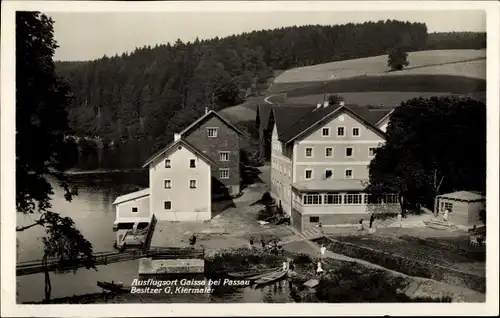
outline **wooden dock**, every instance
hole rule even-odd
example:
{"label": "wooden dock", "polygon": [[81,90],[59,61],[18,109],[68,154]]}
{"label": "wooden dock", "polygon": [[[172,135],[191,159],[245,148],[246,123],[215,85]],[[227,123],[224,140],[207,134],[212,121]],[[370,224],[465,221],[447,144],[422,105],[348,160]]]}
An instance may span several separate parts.
{"label": "wooden dock", "polygon": [[[94,261],[96,266],[105,265],[118,262],[128,261],[141,258],[148,257],[156,259],[204,259],[204,250],[202,249],[175,247],[152,247],[145,251],[141,250],[133,250],[121,252],[114,251],[94,253]],[[30,261],[17,263],[16,268],[16,275],[19,276],[34,274],[44,272],[44,267],[41,259]],[[66,264],[62,263],[57,259],[49,259],[47,262],[47,267],[49,271],[67,271],[85,267],[85,263],[83,258],[81,258]]]}

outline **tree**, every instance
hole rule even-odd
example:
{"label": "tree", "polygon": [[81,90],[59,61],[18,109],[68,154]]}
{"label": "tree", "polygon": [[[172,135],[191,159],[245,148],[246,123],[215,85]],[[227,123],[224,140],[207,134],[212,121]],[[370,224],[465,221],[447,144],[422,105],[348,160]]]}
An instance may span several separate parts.
{"label": "tree", "polygon": [[[53,56],[57,45],[53,36],[53,21],[38,12],[16,12],[16,185],[16,207],[18,213],[39,214],[39,218],[31,225],[16,228],[16,231],[24,231],[36,226],[44,226],[47,234],[43,239],[44,245],[44,264],[51,257],[57,257],[61,263],[75,262],[83,256],[86,268],[94,268],[92,253],[92,245],[79,233],[71,219],[50,211],[51,206],[50,197],[53,193],[53,189],[46,176],[51,175],[58,179],[65,192],[65,198],[69,201],[77,192],[71,188],[61,172],[75,164],[77,155],[76,146],[71,138],[66,138],[65,134],[70,133],[66,108],[70,101],[69,85],[61,78],[55,75]],[[50,299],[50,281],[47,266],[45,268],[46,301]]]}
{"label": "tree", "polygon": [[328,101],[329,105],[340,105],[341,102],[345,100],[344,99],[342,96],[334,94],[328,96]]}
{"label": "tree", "polygon": [[409,61],[407,59],[408,55],[405,49],[401,46],[398,46],[394,48],[389,52],[387,66],[391,67],[391,71],[396,71],[401,70],[405,67],[409,65]]}
{"label": "tree", "polygon": [[376,151],[375,157],[370,164],[370,183],[366,190],[375,196],[383,193],[398,193],[412,204],[422,204],[432,209],[435,195],[460,190],[471,190],[484,191],[486,186],[486,108],[484,103],[472,99],[449,96],[449,97],[416,98],[404,102],[393,112],[386,134],[386,143]]}

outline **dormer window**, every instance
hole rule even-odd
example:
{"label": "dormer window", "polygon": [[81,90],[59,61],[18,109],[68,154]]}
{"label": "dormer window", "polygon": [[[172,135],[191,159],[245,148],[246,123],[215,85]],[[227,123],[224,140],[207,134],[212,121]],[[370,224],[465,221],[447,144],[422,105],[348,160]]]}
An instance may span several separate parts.
{"label": "dormer window", "polygon": [[211,138],[216,138],[218,134],[218,128],[207,128],[207,136]]}

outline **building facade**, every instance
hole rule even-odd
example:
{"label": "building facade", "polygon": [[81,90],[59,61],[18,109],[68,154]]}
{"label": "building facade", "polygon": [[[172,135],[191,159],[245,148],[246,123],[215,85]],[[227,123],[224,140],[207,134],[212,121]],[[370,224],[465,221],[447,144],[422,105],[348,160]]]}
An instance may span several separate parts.
{"label": "building facade", "polygon": [[273,108],[275,123],[272,135],[271,164],[271,194],[286,213],[291,216],[292,225],[301,231],[317,226],[320,222],[325,225],[346,223],[353,224],[358,223],[360,219],[368,219],[371,212],[393,210],[399,207],[398,197],[390,194],[379,198],[370,198],[364,193],[369,177],[369,164],[376,151],[385,141],[385,136],[380,127],[387,127],[387,119],[392,110],[370,109],[366,107],[339,105],[331,106],[325,103],[314,106],[293,107],[293,116],[290,107],[286,112],[284,105]]}
{"label": "building facade", "polygon": [[216,112],[206,109],[205,114],[179,133],[180,136],[202,152],[216,164],[212,168],[212,177],[211,186],[212,196],[215,198],[235,196],[240,193],[240,185],[241,181],[240,170],[240,137],[246,136],[227,120]]}
{"label": "building facade", "polygon": [[176,134],[174,142],[147,160],[144,166],[149,167],[150,199],[150,209],[158,221],[202,221],[211,219],[212,209],[211,210],[212,195],[211,191],[212,167],[217,165],[210,158],[187,141],[182,139],[180,135]]}

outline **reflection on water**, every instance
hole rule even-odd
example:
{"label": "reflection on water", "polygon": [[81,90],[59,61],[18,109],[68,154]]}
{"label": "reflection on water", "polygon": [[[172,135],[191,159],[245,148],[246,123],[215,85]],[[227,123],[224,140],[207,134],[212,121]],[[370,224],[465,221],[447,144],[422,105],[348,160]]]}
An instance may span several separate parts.
{"label": "reflection on water", "polygon": [[[95,252],[113,250],[113,242],[116,234],[112,231],[115,214],[112,203],[118,196],[134,190],[135,187],[147,187],[147,174],[129,174],[123,175],[82,177],[72,178],[72,185],[78,187],[79,194],[70,202],[65,201],[62,189],[53,181],[54,193],[52,200],[52,211],[72,218],[77,227],[92,244]],[[129,286],[138,275],[138,261],[134,260],[97,267],[99,271],[80,269],[76,272],[57,274],[51,272],[52,298],[58,298],[84,294],[101,292],[100,288],[96,286],[96,281],[120,281]],[[241,289],[219,290],[210,295],[162,295],[158,296],[142,295],[128,295],[123,298],[123,302],[291,302],[287,282],[282,282],[259,289],[249,287]],[[43,249],[41,239],[45,233],[42,227],[35,227],[18,233],[18,261],[23,261],[39,259],[43,256]],[[44,277],[42,273],[17,277],[18,287],[18,302],[33,302],[42,300],[44,293]],[[36,219],[36,215],[29,216],[17,215],[18,226],[30,225]]]}

